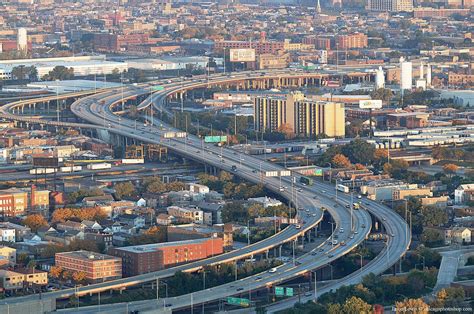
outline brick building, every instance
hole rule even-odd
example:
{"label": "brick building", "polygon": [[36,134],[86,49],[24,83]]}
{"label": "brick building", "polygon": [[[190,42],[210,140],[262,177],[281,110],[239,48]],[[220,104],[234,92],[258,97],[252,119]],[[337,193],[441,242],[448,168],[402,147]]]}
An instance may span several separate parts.
{"label": "brick building", "polygon": [[104,254],[80,250],[71,252],[57,253],[55,255],[55,265],[72,272],[84,272],[87,280],[93,283],[122,278],[122,262],[121,258],[116,257]]}
{"label": "brick building", "polygon": [[345,49],[366,48],[368,45],[368,36],[362,33],[353,33],[355,34],[342,35],[338,35],[336,38],[336,44],[338,49]]}
{"label": "brick building", "polygon": [[122,258],[123,262],[123,269],[122,271],[124,276],[132,276],[160,270],[170,267],[205,258],[215,255],[223,253],[223,238],[204,238],[191,240],[175,242],[159,243],[122,247],[116,247],[109,250],[110,254]]}

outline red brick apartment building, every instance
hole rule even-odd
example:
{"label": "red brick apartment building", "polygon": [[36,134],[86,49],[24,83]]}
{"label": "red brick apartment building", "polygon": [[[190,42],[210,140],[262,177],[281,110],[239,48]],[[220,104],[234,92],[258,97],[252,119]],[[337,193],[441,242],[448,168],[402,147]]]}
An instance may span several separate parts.
{"label": "red brick apartment building", "polygon": [[223,238],[204,238],[192,240],[163,243],[158,243],[124,247],[116,247],[109,250],[110,254],[122,258],[123,264],[122,272],[124,276],[132,276],[160,270],[169,267],[205,258],[223,253]]}
{"label": "red brick apartment building", "polygon": [[355,34],[343,35],[338,35],[336,38],[336,43],[338,47],[336,48],[341,49],[347,49],[362,48],[366,48],[368,45],[368,36],[362,33],[353,33]]}
{"label": "red brick apartment building", "polygon": [[88,281],[92,283],[96,283],[114,279],[118,279],[122,277],[122,260],[118,257],[81,250],[80,251],[57,253],[55,255],[55,265],[72,272],[84,272]]}

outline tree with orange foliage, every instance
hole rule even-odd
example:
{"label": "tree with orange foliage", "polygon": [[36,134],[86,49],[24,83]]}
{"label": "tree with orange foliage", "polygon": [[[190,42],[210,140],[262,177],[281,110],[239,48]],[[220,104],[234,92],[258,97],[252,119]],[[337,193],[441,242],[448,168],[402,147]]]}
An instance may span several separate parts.
{"label": "tree with orange foliage", "polygon": [[347,168],[351,166],[351,162],[350,161],[345,155],[341,154],[336,154],[332,159],[332,163],[334,167],[341,168]]}
{"label": "tree with orange foliage", "polygon": [[87,207],[85,208],[59,208],[54,211],[52,215],[51,221],[54,223],[61,222],[72,219],[76,219],[81,221],[84,220],[94,220],[92,221],[104,219],[106,215],[101,208],[95,207]]}
{"label": "tree with orange foliage", "polygon": [[63,271],[63,268],[59,266],[53,266],[50,268],[49,275],[52,277],[58,279],[60,278]]}
{"label": "tree with orange foliage", "polygon": [[80,271],[77,271],[72,273],[72,280],[76,283],[80,283],[84,282],[86,278],[86,274],[84,272]]}
{"label": "tree with orange foliage", "polygon": [[443,167],[443,171],[450,176],[455,175],[457,171],[460,168],[456,165],[451,163],[447,164],[446,163]]}
{"label": "tree with orange foliage", "polygon": [[31,231],[36,233],[38,229],[40,229],[42,227],[48,226],[48,222],[46,220],[42,215],[38,214],[31,214],[33,215],[28,215],[23,221],[23,223],[31,229]]}
{"label": "tree with orange foliage", "polygon": [[358,170],[365,170],[366,168],[367,167],[359,163],[358,163],[354,165],[355,169]]}
{"label": "tree with orange foliage", "polygon": [[280,125],[277,131],[284,134],[286,139],[291,139],[295,137],[294,131],[290,124],[286,123],[281,125]]}

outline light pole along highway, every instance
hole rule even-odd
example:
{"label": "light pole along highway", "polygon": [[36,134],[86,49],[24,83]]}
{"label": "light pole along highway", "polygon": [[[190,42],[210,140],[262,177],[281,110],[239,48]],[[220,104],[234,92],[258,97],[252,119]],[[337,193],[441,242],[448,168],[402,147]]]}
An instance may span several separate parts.
{"label": "light pole along highway", "polygon": [[[101,291],[113,288],[118,288],[152,280],[156,278],[169,276],[179,270],[186,270],[190,271],[198,269],[205,265],[236,260],[265,251],[286,241],[291,241],[299,235],[312,229],[322,218],[320,207],[324,203],[340,227],[345,222],[339,218],[347,211],[344,206],[334,207],[335,203],[331,196],[334,191],[334,186],[317,183],[314,187],[302,186],[299,201],[302,207],[310,210],[310,216],[300,210],[297,216],[302,220],[301,227],[291,226],[272,237],[242,249],[204,260],[159,272],[151,273],[102,284],[79,288],[78,293],[82,294]],[[228,149],[218,150],[211,146],[202,148],[200,140],[191,136],[184,140],[173,139],[168,142],[162,140],[160,132],[165,131],[155,127],[137,128],[135,121],[123,118],[118,129],[118,117],[112,113],[110,109],[118,100],[114,97],[117,93],[114,90],[83,98],[74,103],[71,108],[76,115],[101,129],[104,118],[109,122],[109,131],[146,142],[159,143],[186,157],[199,160],[226,170],[230,170],[232,163],[240,163],[233,151]],[[360,280],[361,276],[370,272],[379,273],[393,265],[405,252],[410,242],[410,237],[403,237],[406,223],[399,216],[386,207],[371,201],[367,201],[365,208],[379,218],[393,237],[389,237],[386,248],[377,258],[362,269],[352,280]],[[261,163],[250,156],[245,156],[246,160],[245,165],[238,167],[237,175],[254,182],[258,182],[261,177],[253,172],[259,170],[252,166]],[[265,187],[278,193],[291,201],[290,189],[291,185],[290,179],[284,178],[281,184],[287,189],[283,192],[279,191],[280,182],[272,178],[266,178]],[[234,77],[211,76],[209,82],[222,82],[243,79],[261,78],[261,73],[247,73]],[[324,261],[326,263],[344,254],[363,240],[365,236],[361,238],[355,236],[352,243],[349,239],[345,250],[341,249],[332,254],[327,251],[322,252],[333,256]],[[302,263],[296,267],[296,273],[286,272],[279,274],[278,280],[284,280],[301,272],[306,272],[319,266],[315,264]],[[366,226],[370,226],[370,218],[365,211],[359,211],[354,218],[356,224],[360,221],[366,221]],[[177,88],[171,83],[166,85],[163,91],[154,94],[162,99]],[[142,94],[149,92],[146,88],[127,88],[126,96]],[[264,161],[262,165],[262,171],[273,170],[278,170],[282,168]],[[178,88],[192,89],[202,83],[186,82],[186,84],[180,84]],[[63,297],[71,295],[70,291],[60,291],[50,297]],[[312,204],[312,196],[323,191],[319,196],[320,204]],[[360,230],[359,234],[364,234],[369,231],[361,226],[365,223],[359,223],[356,230]],[[98,100],[107,98],[110,102],[98,106]],[[177,304],[172,306],[179,308],[187,305],[177,299]],[[249,290],[260,283],[255,280],[255,284],[247,285]],[[228,291],[230,295],[237,294],[233,291]],[[350,225],[344,230],[351,230]],[[225,160],[224,165],[220,160]],[[48,121],[42,122],[48,125]],[[266,281],[261,284],[267,285]],[[217,156],[222,153],[222,157]]]}

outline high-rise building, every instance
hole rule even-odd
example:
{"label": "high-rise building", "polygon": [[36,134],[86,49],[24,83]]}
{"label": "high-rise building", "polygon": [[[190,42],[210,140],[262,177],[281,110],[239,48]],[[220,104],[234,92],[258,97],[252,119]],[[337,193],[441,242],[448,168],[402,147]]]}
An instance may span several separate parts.
{"label": "high-rise building", "polygon": [[27,31],[25,28],[20,28],[18,29],[17,38],[17,50],[21,52],[22,53],[26,54],[28,48]]}
{"label": "high-rise building", "polygon": [[383,67],[379,67],[376,71],[375,84],[376,89],[384,88],[385,86],[385,74],[382,68]]}
{"label": "high-rise building", "polygon": [[431,69],[431,65],[429,64],[427,64],[426,80],[426,84],[428,88],[429,87],[431,86],[432,76]]}
{"label": "high-rise building", "polygon": [[407,90],[411,90],[412,88],[413,75],[412,62],[406,61],[402,56],[400,59],[400,67],[401,71],[400,78],[400,88],[402,91]]}
{"label": "high-rise building", "polygon": [[306,98],[302,93],[296,92],[283,96],[274,96],[256,97],[254,101],[254,122],[255,130],[261,132],[271,132],[286,129],[291,129],[294,134],[307,137],[322,134],[332,137],[343,137],[345,134],[345,127],[344,104],[340,103],[320,101],[316,101]]}
{"label": "high-rise building", "polygon": [[404,11],[409,12],[413,11],[413,0],[368,0],[368,4],[367,8],[372,11],[393,12],[402,12]]}

